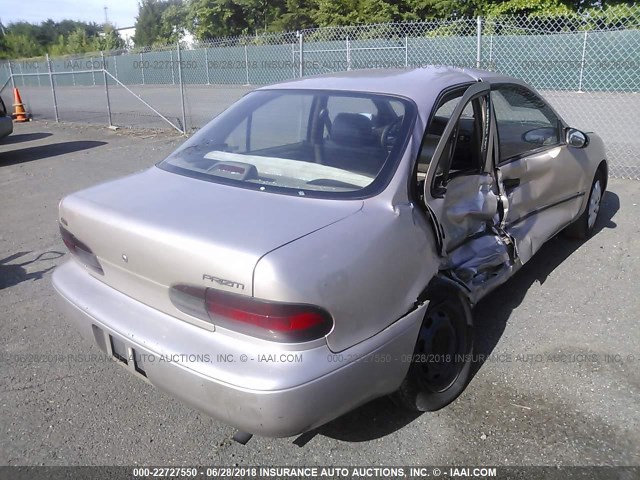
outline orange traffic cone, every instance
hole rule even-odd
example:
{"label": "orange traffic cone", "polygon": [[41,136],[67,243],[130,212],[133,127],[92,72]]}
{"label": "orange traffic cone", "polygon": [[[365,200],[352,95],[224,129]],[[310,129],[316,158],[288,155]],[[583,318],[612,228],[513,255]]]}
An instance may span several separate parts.
{"label": "orange traffic cone", "polygon": [[12,116],[15,122],[25,122],[29,121],[29,119],[26,112],[19,92],[17,88],[14,88],[14,101],[13,105],[15,110]]}

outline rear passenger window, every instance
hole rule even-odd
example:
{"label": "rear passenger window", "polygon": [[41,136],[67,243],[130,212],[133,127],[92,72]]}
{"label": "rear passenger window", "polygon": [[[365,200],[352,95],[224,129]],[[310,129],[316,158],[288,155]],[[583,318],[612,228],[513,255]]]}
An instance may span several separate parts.
{"label": "rear passenger window", "polygon": [[500,162],[542,147],[555,145],[559,143],[559,119],[542,99],[526,88],[514,85],[501,86],[491,92],[491,96],[495,114],[498,131],[500,152]]}

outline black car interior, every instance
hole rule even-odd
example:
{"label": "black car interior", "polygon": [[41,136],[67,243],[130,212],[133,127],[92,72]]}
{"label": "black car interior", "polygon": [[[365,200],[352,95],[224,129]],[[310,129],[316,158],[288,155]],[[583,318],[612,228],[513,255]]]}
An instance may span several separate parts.
{"label": "black car interior", "polygon": [[376,114],[340,112],[330,121],[330,111],[326,108],[326,99],[323,103],[319,98],[312,109],[309,125],[308,140],[299,143],[248,151],[246,153],[290,159],[326,165],[373,177],[377,175],[385,163],[399,133],[404,117],[396,114],[388,104],[383,101],[375,103],[378,110]]}
{"label": "black car interior", "polygon": [[375,133],[372,119],[364,115],[356,113],[342,113],[336,115],[328,136],[324,141],[324,164],[371,176],[375,176],[386,160],[388,152],[382,145],[380,135]]}
{"label": "black car interior", "polygon": [[[451,173],[477,171],[482,164],[481,151],[482,132],[481,125],[482,120],[481,109],[477,99],[472,104],[472,112],[459,118],[456,129],[454,131],[456,138],[455,143],[450,150],[452,155],[449,169]],[[418,172],[425,174],[433,157],[436,148],[450,119],[450,116],[440,115],[440,108],[438,108],[423,138],[418,163]],[[441,105],[451,101],[451,98],[445,98]]]}

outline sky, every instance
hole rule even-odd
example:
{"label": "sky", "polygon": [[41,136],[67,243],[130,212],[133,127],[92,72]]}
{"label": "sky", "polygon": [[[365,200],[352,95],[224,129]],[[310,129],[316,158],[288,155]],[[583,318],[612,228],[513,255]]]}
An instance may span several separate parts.
{"label": "sky", "polygon": [[104,23],[105,16],[104,7],[108,7],[107,13],[109,21],[118,28],[130,27],[134,25],[138,9],[138,0],[22,0],[18,1],[2,0],[0,4],[0,20],[5,26],[9,23],[22,20],[32,23],[39,23],[50,18],[56,21],[65,19],[78,20],[87,22]]}

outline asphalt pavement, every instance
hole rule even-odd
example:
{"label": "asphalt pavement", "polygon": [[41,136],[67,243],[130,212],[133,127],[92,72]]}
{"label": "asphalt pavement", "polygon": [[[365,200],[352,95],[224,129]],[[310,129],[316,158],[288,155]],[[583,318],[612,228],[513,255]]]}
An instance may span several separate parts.
{"label": "asphalt pavement", "polygon": [[640,332],[638,328],[640,261],[640,181],[612,179],[604,199],[595,237],[584,243],[559,237],[552,240],[511,280],[475,308],[476,351],[486,359],[477,363],[471,384],[452,405],[437,412],[419,415],[398,410],[387,398],[378,399],[298,439],[253,438],[245,447],[232,441],[234,429],[195,411],[133,377],[111,362],[81,360],[78,354],[100,354],[100,350],[84,341],[58,310],[51,282],[52,270],[70,257],[57,232],[56,213],[59,200],[68,193],[149,167],[165,156],[184,139],[167,131],[109,130],[101,127],[39,122],[16,125],[14,135],[0,143],[0,465],[541,465],[640,465]]}

